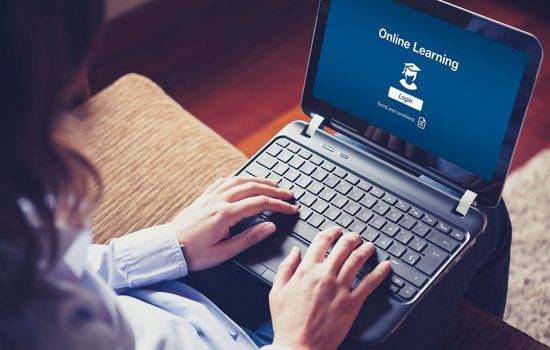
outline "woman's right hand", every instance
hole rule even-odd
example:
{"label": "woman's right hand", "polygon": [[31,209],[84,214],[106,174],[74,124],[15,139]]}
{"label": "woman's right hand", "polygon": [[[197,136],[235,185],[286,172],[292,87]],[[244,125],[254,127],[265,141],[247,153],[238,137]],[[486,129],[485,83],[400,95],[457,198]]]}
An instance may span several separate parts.
{"label": "woman's right hand", "polygon": [[[295,247],[279,268],[269,298],[274,331],[274,345],[286,346],[296,350],[300,349],[331,350],[338,347],[349,331],[364,301],[390,272],[390,263],[386,261],[381,263],[371,272],[365,276],[355,289],[351,288],[352,283],[361,267],[375,251],[373,243],[364,243],[357,233],[349,233],[342,235],[340,228],[330,228],[318,234],[311,244],[304,257],[300,260],[300,250]],[[336,244],[328,256],[326,254],[329,248],[337,240]]]}

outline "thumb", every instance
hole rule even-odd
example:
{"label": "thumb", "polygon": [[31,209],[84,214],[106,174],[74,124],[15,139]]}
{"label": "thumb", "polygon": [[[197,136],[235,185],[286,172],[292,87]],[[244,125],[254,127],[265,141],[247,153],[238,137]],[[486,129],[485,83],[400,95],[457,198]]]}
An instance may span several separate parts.
{"label": "thumb", "polygon": [[219,243],[219,248],[226,259],[232,258],[234,256],[265,239],[276,231],[276,227],[274,223],[270,222],[263,222],[254,226],[235,236],[225,240]]}

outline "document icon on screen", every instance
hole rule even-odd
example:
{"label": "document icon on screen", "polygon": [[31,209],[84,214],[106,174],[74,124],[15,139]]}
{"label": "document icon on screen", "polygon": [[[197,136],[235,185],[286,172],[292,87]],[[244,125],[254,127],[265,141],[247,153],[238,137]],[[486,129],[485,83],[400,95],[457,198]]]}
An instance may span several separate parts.
{"label": "document icon on screen", "polygon": [[417,124],[418,128],[423,129],[425,129],[426,125],[426,119],[423,117],[419,117]]}

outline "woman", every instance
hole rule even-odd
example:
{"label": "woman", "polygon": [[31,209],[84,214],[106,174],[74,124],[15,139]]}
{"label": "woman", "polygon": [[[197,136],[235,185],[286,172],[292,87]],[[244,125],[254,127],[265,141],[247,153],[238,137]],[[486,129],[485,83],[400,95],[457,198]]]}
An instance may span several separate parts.
{"label": "woman", "polygon": [[[356,233],[342,235],[336,227],[318,235],[304,257],[295,249],[281,265],[269,297],[274,337],[269,332],[246,332],[199,292],[176,280],[190,272],[210,268],[227,260],[273,233],[276,227],[269,223],[258,225],[233,238],[228,237],[229,227],[243,218],[265,210],[294,214],[297,208],[285,202],[293,194],[264,179],[222,179],[215,182],[190,206],[182,211],[172,222],[140,231],[112,241],[109,245],[90,245],[89,213],[100,198],[85,202],[86,190],[91,182],[100,183],[94,168],[59,135],[59,127],[76,101],[81,100],[79,84],[94,37],[101,23],[103,6],[100,0],[59,0],[53,1],[7,0],[0,12],[0,203],[0,348],[4,349],[255,349],[266,344],[278,349],[335,349],[342,342],[363,302],[389,272],[388,263],[382,263],[353,290],[349,288],[356,273],[374,250],[372,243],[364,244]],[[383,345],[387,348],[438,348],[455,311],[464,296],[489,312],[502,316],[505,302],[511,231],[504,204],[489,214],[489,226],[474,248],[415,310],[394,335]],[[325,260],[325,254],[334,240],[337,244]]]}
{"label": "woman", "polygon": [[[2,300],[0,342],[2,348],[17,349],[65,348],[124,349],[138,348],[237,349],[256,349],[256,345],[244,331],[197,291],[175,280],[192,271],[207,269],[225,261],[275,232],[275,226],[269,223],[256,226],[233,238],[229,237],[229,228],[241,219],[266,210],[294,214],[298,208],[284,201],[292,198],[292,192],[280,189],[272,181],[261,179],[222,179],[215,182],[190,206],[181,212],[172,222],[144,230],[113,241],[108,245],[89,245],[91,236],[88,219],[92,203],[85,203],[86,188],[90,181],[100,182],[93,166],[62,140],[57,131],[77,96],[75,92],[102,17],[102,4],[99,0],[7,1],[2,11],[2,36],[1,185],[0,296]],[[324,260],[328,247],[342,234],[335,228],[321,234],[301,261],[299,250],[295,249],[282,265],[270,296],[276,348],[309,349],[334,349],[345,337],[362,303],[389,271],[389,263],[380,264],[355,290],[350,290],[351,282],[361,266],[375,249],[372,244],[363,244],[358,234],[348,234],[339,239],[328,259]]]}

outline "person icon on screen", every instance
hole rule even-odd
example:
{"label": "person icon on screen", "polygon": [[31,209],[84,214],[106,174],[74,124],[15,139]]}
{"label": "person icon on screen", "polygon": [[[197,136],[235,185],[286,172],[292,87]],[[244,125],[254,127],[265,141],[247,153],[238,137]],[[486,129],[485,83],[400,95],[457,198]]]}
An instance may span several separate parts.
{"label": "person icon on screen", "polygon": [[404,78],[400,80],[401,85],[407,89],[410,90],[417,90],[417,85],[413,82],[416,80],[418,72],[422,71],[421,70],[420,68],[413,63],[405,63],[405,66],[403,71],[402,74],[404,74]]}

